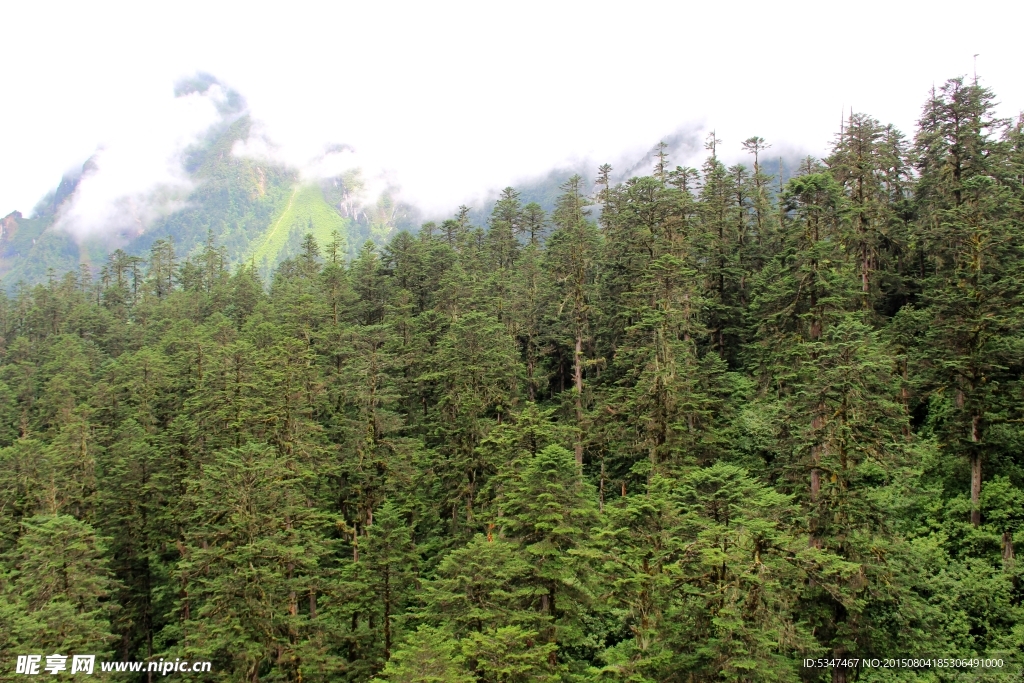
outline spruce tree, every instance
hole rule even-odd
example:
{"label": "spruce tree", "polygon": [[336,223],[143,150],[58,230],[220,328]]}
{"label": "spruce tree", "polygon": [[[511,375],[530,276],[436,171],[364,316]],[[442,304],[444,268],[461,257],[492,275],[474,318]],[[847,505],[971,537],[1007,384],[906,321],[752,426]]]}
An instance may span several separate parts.
{"label": "spruce tree", "polygon": [[582,177],[574,175],[560,187],[564,192],[559,198],[554,216],[555,230],[549,240],[547,252],[549,267],[554,278],[559,316],[567,321],[569,331],[568,338],[557,341],[569,347],[573,412],[578,432],[574,445],[576,463],[583,463],[583,438],[586,398],[584,394],[585,369],[588,364],[586,353],[592,342],[591,320],[595,294],[595,272],[599,240],[596,228],[589,218],[588,201],[582,191]]}
{"label": "spruce tree", "polygon": [[1006,386],[1022,359],[1018,345],[1011,341],[1019,327],[1022,301],[1020,269],[1022,262],[1019,210],[1021,198],[1018,178],[1009,174],[1006,142],[1000,137],[1008,124],[993,117],[994,95],[985,88],[960,78],[947,81],[925,106],[915,144],[920,177],[917,192],[919,218],[915,234],[922,243],[925,265],[921,275],[922,301],[929,317],[918,358],[920,378],[929,392],[929,420],[945,451],[969,463],[970,519],[976,528],[981,522],[980,504],[985,460],[994,456],[990,435],[993,426],[1008,419],[1011,409],[1004,401]]}
{"label": "spruce tree", "polygon": [[6,556],[12,571],[1,580],[4,591],[2,602],[14,609],[4,614],[11,629],[8,636],[18,646],[15,651],[43,650],[47,653],[104,655],[110,651],[115,637],[111,632],[111,621],[117,610],[117,605],[108,599],[117,586],[111,575],[105,556],[106,546],[91,526],[68,515],[51,513],[32,516],[22,521],[23,529],[16,548]]}
{"label": "spruce tree", "polygon": [[[580,467],[571,453],[561,446],[549,445],[534,455],[520,461],[521,471],[508,471],[498,503],[501,516],[494,519],[506,537],[518,541],[534,567],[530,582],[534,589],[535,608],[550,625],[541,634],[544,641],[564,648],[585,639],[585,635],[580,629],[581,610],[589,598],[590,533],[596,521],[596,496],[592,486],[581,479]],[[550,662],[555,663],[557,650],[552,648]]]}

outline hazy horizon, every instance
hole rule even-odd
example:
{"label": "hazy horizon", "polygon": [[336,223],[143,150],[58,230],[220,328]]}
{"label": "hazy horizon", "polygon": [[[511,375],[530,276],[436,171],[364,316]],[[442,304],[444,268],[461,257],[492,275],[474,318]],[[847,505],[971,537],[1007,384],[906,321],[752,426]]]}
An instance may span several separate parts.
{"label": "hazy horizon", "polygon": [[[1024,50],[1009,34],[1021,10],[1007,2],[989,14],[1000,18],[950,51],[945,42],[898,35],[913,14],[918,36],[940,36],[949,24],[942,5],[930,4],[928,16],[916,16],[914,7],[873,3],[854,16],[809,3],[789,3],[785,11],[743,2],[716,8],[657,5],[518,5],[515,15],[470,4],[318,7],[317,3],[293,6],[287,14],[260,13],[240,4],[209,6],[185,3],[170,7],[58,5],[55,9],[9,6],[1,14],[14,31],[7,48],[23,61],[1,75],[4,91],[18,96],[0,140],[0,216],[18,209],[25,214],[60,181],[60,175],[95,157],[100,168],[74,207],[84,231],[97,229],[106,214],[154,193],[170,208],[190,186],[181,166],[181,152],[227,113],[221,100],[228,90],[238,91],[255,123],[253,136],[234,153],[287,163],[309,177],[321,177],[359,166],[370,187],[391,185],[427,213],[440,213],[500,188],[560,168],[638,160],[661,138],[686,136],[685,150],[673,163],[694,164],[704,153],[697,141],[714,128],[727,162],[744,158],[739,141],[757,134],[773,145],[772,154],[824,154],[849,107],[897,126],[909,137],[931,84],[974,72],[997,93],[1002,115],[1015,115],[1024,105],[1024,87],[1012,74]],[[174,97],[175,84],[202,72],[222,84],[205,93]]]}

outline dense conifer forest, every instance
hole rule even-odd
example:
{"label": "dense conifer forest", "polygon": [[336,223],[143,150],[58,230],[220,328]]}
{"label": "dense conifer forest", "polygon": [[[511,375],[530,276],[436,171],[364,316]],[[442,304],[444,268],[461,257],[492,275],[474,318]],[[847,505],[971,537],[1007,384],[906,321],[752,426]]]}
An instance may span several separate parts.
{"label": "dense conifer forest", "polygon": [[[0,615],[1,680],[17,680],[7,653],[97,653],[101,658],[210,660],[212,674],[176,674],[178,680],[404,682],[1014,680],[1024,658],[1024,584],[1015,553],[1024,541],[1024,289],[1024,121],[996,118],[993,92],[966,78],[935,88],[911,138],[863,113],[849,115],[825,159],[808,158],[780,179],[770,145],[756,136],[741,142],[750,161],[726,167],[718,155],[740,143],[709,138],[702,168],[679,167],[659,148],[651,175],[612,184],[610,166],[601,166],[596,187],[571,177],[550,213],[504,189],[484,225],[473,225],[469,209],[347,259],[342,235],[320,243],[312,236],[264,282],[256,263],[232,269],[215,238],[187,259],[161,238],[146,259],[115,251],[100,272],[72,271],[0,299]],[[1004,667],[870,669],[857,661],[874,657],[1000,658]]]}

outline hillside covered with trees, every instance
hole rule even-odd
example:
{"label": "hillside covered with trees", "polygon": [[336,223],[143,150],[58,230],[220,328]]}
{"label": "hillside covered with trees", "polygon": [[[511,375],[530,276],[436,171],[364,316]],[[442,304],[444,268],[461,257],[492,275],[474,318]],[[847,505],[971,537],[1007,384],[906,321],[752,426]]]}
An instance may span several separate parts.
{"label": "hillside covered with trees", "polygon": [[[928,98],[912,139],[864,114],[850,114],[826,159],[807,158],[786,182],[764,171],[771,153],[763,138],[744,140],[750,163],[726,167],[718,158],[725,143],[712,137],[701,169],[676,167],[662,150],[650,175],[613,185],[605,165],[594,188],[570,178],[550,214],[507,188],[484,225],[471,224],[469,209],[346,258],[345,236],[306,239],[267,279],[252,262],[235,268],[215,239],[183,259],[170,239],[157,239],[146,257],[116,251],[100,270],[76,269],[0,300],[0,652],[99,653],[105,658],[211,660],[213,673],[179,680],[380,682],[1008,680],[1024,660],[1024,577],[1014,554],[1024,540],[1024,257],[1024,120],[996,119],[992,93],[974,82],[954,78]],[[857,665],[805,668],[806,658],[1000,657],[1004,668],[880,670]]]}
{"label": "hillside covered with trees", "polygon": [[[271,158],[252,158],[237,149],[253,138],[258,122],[251,117],[242,96],[232,89],[223,89],[224,100],[217,105],[221,118],[180,154],[186,189],[158,185],[142,195],[117,198],[114,211],[85,234],[75,234],[74,219],[76,203],[95,174],[104,172],[94,156],[78,171],[65,175],[56,189],[42,199],[27,218],[17,210],[0,219],[0,286],[10,294],[19,283],[39,284],[84,263],[97,272],[117,248],[142,262],[157,242],[172,240],[178,255],[195,258],[211,233],[231,267],[243,262],[255,265],[262,279],[269,279],[279,262],[298,254],[304,235],[311,232],[324,244],[336,230],[340,253],[351,259],[367,239],[381,245],[398,230],[413,227],[418,210],[394,198],[394,188],[388,187],[375,196],[367,196],[366,181],[357,169],[318,179],[303,178],[299,171]],[[207,73],[177,83],[175,97],[203,94],[220,83]],[[86,194],[85,203],[95,202]]]}

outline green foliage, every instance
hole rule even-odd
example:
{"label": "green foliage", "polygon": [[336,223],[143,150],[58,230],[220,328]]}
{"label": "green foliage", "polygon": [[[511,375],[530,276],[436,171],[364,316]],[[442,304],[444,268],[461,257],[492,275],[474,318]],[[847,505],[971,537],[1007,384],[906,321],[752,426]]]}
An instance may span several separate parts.
{"label": "green foliage", "polygon": [[471,683],[477,679],[465,668],[464,661],[457,646],[445,631],[428,627],[421,627],[407,639],[402,648],[395,652],[380,675],[374,682],[385,681],[392,683]]}
{"label": "green foliage", "polygon": [[[0,266],[38,283],[0,296],[0,650],[96,654],[123,659],[209,659],[221,681],[656,681],[991,680],[1021,667],[1024,593],[1018,551],[1024,539],[1024,351],[1020,326],[1024,123],[993,119],[991,92],[956,78],[928,99],[914,143],[864,114],[851,114],[825,160],[808,159],[783,179],[765,173],[766,142],[755,135],[739,143],[754,164],[725,167],[713,135],[701,170],[672,166],[666,145],[656,148],[654,175],[613,183],[611,166],[599,168],[594,198],[583,177],[553,178],[539,190],[505,188],[494,204],[399,233],[408,210],[386,195],[361,208],[355,173],[307,187],[288,171],[230,154],[250,125],[243,115],[189,152],[188,169],[197,182],[189,204],[119,249],[61,241],[49,223],[75,188],[73,179],[40,205],[37,218],[5,217]],[[802,659],[951,655],[1004,659],[1002,671],[804,669]],[[73,266],[88,263],[63,275],[38,270],[50,262]]]}
{"label": "green foliage", "polygon": [[[296,186],[288,198],[287,203],[275,217],[265,232],[253,246],[249,255],[257,264],[261,274],[265,279],[271,272],[273,267],[286,258],[294,256],[300,252],[302,238],[309,233],[321,244],[329,244],[333,233],[347,234],[349,221],[342,217],[325,201],[320,187],[314,184]],[[342,242],[339,247],[343,253],[347,253],[348,247]]]}
{"label": "green foliage", "polygon": [[116,637],[111,631],[110,621],[117,609],[117,605],[107,600],[115,586],[107,566],[105,545],[90,525],[63,514],[40,514],[24,520],[18,544],[6,557],[9,569],[0,579],[3,596],[0,618],[4,624],[7,652],[38,651],[103,655],[109,652]]}

